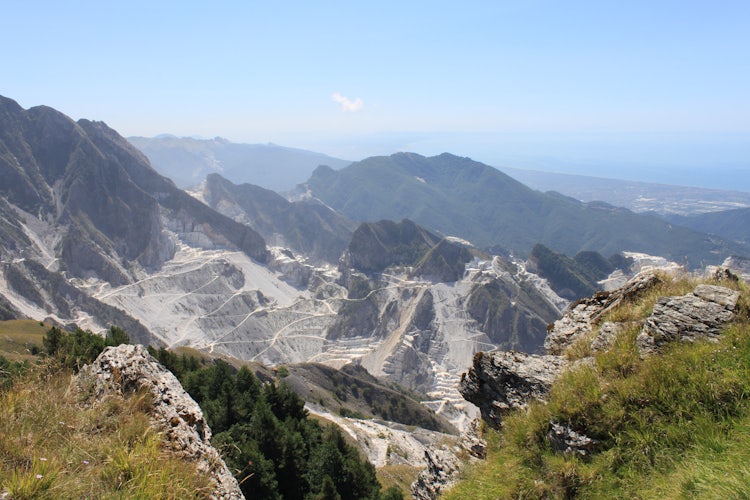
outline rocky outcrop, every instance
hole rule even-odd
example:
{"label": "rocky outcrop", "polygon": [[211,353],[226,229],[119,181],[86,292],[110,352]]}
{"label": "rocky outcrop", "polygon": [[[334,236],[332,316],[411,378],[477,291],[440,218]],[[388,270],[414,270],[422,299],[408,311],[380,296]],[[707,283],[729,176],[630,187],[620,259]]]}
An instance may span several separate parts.
{"label": "rocky outcrop", "polygon": [[591,297],[583,299],[572,305],[562,318],[554,322],[545,339],[544,346],[548,354],[561,355],[577,339],[592,332],[593,328],[606,314],[624,301],[631,300],[662,281],[655,273],[646,272],[637,275],[633,278],[623,287],[611,292],[598,292]]}
{"label": "rocky outcrop", "polygon": [[646,321],[637,339],[637,346],[641,355],[651,354],[659,351],[669,343],[676,341],[693,342],[700,339],[716,340],[726,323],[734,318],[740,293],[725,287],[710,285],[698,285],[692,293],[683,296],[663,297],[657,300],[652,314]]}
{"label": "rocky outcrop", "polygon": [[[461,468],[465,465],[465,461],[459,459],[455,450],[438,449],[430,451],[426,450],[424,454],[427,468],[420,472],[416,480],[411,486],[412,498],[419,500],[435,500],[458,480]],[[486,443],[479,435],[479,421],[474,419],[466,432],[461,435],[460,442],[464,453],[468,452],[470,459],[486,459]]]}
{"label": "rocky outcrop", "polygon": [[235,479],[216,449],[210,445],[211,432],[198,405],[184,390],[175,376],[155,360],[142,345],[122,345],[108,348],[91,364],[84,367],[72,382],[72,387],[93,404],[110,395],[126,396],[140,390],[147,390],[153,398],[152,424],[163,434],[170,448],[176,453],[197,464],[198,470],[213,477],[216,487],[211,498],[222,499],[240,499],[244,498]]}
{"label": "rocky outcrop", "polygon": [[[493,427],[500,428],[503,415],[515,409],[526,407],[531,400],[545,400],[553,382],[570,365],[562,355],[577,339],[591,333],[605,314],[623,302],[634,298],[660,282],[660,278],[655,273],[641,273],[628,282],[623,288],[610,292],[599,292],[589,298],[583,299],[571,306],[565,314],[550,327],[544,343],[548,355],[529,355],[524,353],[499,351],[475,354],[472,368],[463,375],[458,389],[464,398],[479,407],[484,420]],[[611,346],[621,328],[619,324],[605,322],[592,342],[592,350],[603,350]]]}
{"label": "rocky outcrop", "polygon": [[419,500],[434,500],[438,498],[440,494],[456,482],[461,466],[461,461],[452,453],[441,450],[436,450],[431,453],[425,450],[425,459],[428,465],[426,469],[421,472],[411,487],[412,498]]}
{"label": "rocky outcrop", "polygon": [[578,433],[566,425],[562,425],[551,421],[549,427],[546,437],[552,449],[557,452],[567,455],[576,455],[584,458],[590,456],[598,441]]}
{"label": "rocky outcrop", "polygon": [[[525,407],[530,400],[544,400],[554,380],[569,366],[563,355],[576,340],[597,330],[591,342],[591,351],[597,352],[609,349],[623,330],[624,324],[608,322],[597,325],[607,313],[625,301],[632,300],[661,281],[655,273],[641,273],[623,287],[612,292],[601,292],[572,306],[560,320],[556,321],[549,332],[545,345],[549,354],[545,356],[532,356],[514,352],[476,353],[472,368],[462,376],[459,390],[464,398],[478,406],[485,421],[495,427],[500,427],[503,415],[514,409]],[[701,339],[716,340],[726,323],[734,318],[740,293],[726,287],[702,284],[696,286],[693,292],[683,296],[663,297],[657,300],[652,314],[645,322],[636,342],[641,356],[660,351],[667,343],[679,340],[692,342]],[[579,438],[556,424],[551,426],[548,437],[551,443],[564,451],[570,448],[577,454],[584,454],[591,443],[584,443],[582,451],[570,443],[577,442]]]}
{"label": "rocky outcrop", "polygon": [[496,428],[500,428],[502,416],[515,409],[525,408],[531,400],[545,400],[554,381],[569,364],[562,356],[546,355],[532,355],[516,352],[494,352],[488,353],[480,352],[475,355],[472,368],[462,376],[459,389],[464,398],[479,407],[483,418],[487,423]]}

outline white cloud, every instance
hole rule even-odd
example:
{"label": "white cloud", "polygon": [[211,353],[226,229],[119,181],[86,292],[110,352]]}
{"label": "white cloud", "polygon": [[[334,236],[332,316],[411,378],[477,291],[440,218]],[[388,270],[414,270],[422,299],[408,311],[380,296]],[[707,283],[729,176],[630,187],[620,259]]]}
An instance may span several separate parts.
{"label": "white cloud", "polygon": [[352,100],[337,92],[332,94],[332,100],[337,103],[341,106],[341,110],[345,112],[355,112],[359,111],[363,108],[364,104],[361,98],[357,97],[356,99]]}

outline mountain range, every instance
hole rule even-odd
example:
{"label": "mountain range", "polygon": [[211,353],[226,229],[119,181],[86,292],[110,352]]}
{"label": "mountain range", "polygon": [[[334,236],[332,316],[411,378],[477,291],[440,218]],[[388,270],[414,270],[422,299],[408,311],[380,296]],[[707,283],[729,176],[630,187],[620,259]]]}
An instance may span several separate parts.
{"label": "mountain range", "polygon": [[133,341],[171,347],[186,346],[270,365],[318,362],[337,370],[353,362],[377,377],[401,384],[424,395],[424,404],[462,428],[472,410],[457,392],[456,383],[476,352],[498,348],[535,352],[542,350],[547,327],[571,301],[587,293],[611,272],[631,273],[631,262],[618,254],[624,250],[657,254],[694,265],[703,262],[717,263],[742,246],[603,203],[582,203],[561,195],[534,191],[489,166],[448,154],[430,158],[408,153],[372,158],[338,169],[320,165],[290,200],[268,189],[246,183],[237,185],[214,172],[188,194],[154,169],[145,155],[104,123],[72,119],[46,106],[25,110],[9,99],[0,97],[0,233],[2,272],[0,283],[0,313],[5,318],[24,317],[101,331],[114,324],[128,331]]}
{"label": "mountain range", "polygon": [[319,165],[325,164],[335,168],[342,168],[352,162],[309,151],[270,144],[246,144],[234,143],[219,137],[212,139],[180,138],[169,135],[162,135],[153,138],[137,137],[129,137],[128,140],[146,155],[162,174],[172,179],[179,187],[184,188],[197,185],[204,180],[207,175],[217,173],[237,184],[249,183],[276,191],[288,191],[308,178],[311,171]]}
{"label": "mountain range", "polygon": [[262,235],[269,244],[290,249],[314,260],[332,263],[337,262],[358,224],[343,216],[316,200],[303,200],[291,202],[275,192],[255,185],[245,183],[236,185],[218,174],[209,174],[197,188],[191,191],[193,195],[217,211],[247,225]]}
{"label": "mountain range", "polygon": [[538,242],[556,251],[569,255],[584,251],[595,251],[607,255],[627,251],[660,255],[694,268],[719,263],[732,254],[748,255],[747,247],[667,222],[657,217],[639,214],[601,202],[583,203],[556,193],[535,191],[490,166],[446,153],[435,157],[426,157],[411,153],[400,153],[385,157],[368,158],[337,171],[325,166],[318,167],[310,178],[299,190],[304,196],[318,199],[338,212],[356,221],[399,220],[406,217],[445,236],[456,236],[470,241],[480,248],[503,248],[514,254],[526,256]]}
{"label": "mountain range", "polygon": [[[455,384],[475,352],[500,345],[532,351],[541,348],[546,324],[555,319],[566,303],[538,277],[524,271],[523,264],[481,252],[410,222],[379,221],[361,226],[314,199],[290,202],[275,193],[255,186],[232,184],[214,174],[192,196],[153,169],[144,155],[103,122],[75,121],[47,106],[25,110],[9,99],[0,99],[0,207],[4,215],[0,229],[2,269],[0,309],[5,317],[25,317],[100,331],[114,324],[127,330],[133,341],[173,347],[190,346],[272,365],[315,361],[338,369],[354,361],[376,376],[398,382],[421,393],[458,426],[467,419]],[[272,241],[285,247],[268,246],[261,231]]]}

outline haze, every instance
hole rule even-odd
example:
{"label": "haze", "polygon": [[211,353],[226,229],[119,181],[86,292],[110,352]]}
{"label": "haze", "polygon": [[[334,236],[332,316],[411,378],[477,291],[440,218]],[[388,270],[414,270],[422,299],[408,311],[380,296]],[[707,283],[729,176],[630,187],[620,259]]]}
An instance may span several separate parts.
{"label": "haze", "polygon": [[494,165],[750,191],[750,3],[743,1],[699,1],[563,2],[539,0],[518,2],[324,2],[5,2],[0,40],[4,67],[0,93],[26,107],[47,104],[75,118],[102,120],[125,136],[168,134],[226,138],[236,142],[274,143],[316,151],[351,160],[404,150],[430,155],[446,151]]}

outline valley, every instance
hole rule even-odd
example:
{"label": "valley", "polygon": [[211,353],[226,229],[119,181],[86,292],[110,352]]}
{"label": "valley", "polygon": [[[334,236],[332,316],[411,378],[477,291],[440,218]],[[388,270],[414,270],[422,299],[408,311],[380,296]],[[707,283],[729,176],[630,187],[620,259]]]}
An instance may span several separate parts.
{"label": "valley", "polygon": [[[266,383],[283,381],[306,401],[307,412],[343,428],[371,462],[379,466],[422,466],[425,452],[439,448],[454,459],[459,453],[456,434],[471,430],[480,411],[459,392],[460,381],[481,352],[506,352],[523,357],[544,354],[550,328],[574,304],[599,290],[616,290],[639,272],[656,269],[673,274],[710,272],[723,265],[747,280],[747,242],[744,234],[700,232],[710,219],[691,219],[695,229],[600,202],[583,203],[556,193],[537,192],[489,166],[446,153],[430,158],[408,152],[341,164],[339,170],[320,165],[287,197],[252,184],[234,184],[214,171],[187,193],[154,169],[147,158],[105,123],[73,120],[49,107],[23,109],[10,99],[0,98],[0,144],[5,152],[0,157],[0,261],[0,311],[5,319],[31,319],[72,331],[87,330],[98,335],[117,325],[136,343],[201,353],[216,366],[227,358],[238,366],[256,366]],[[730,227],[747,215],[743,211],[731,214]]]}

